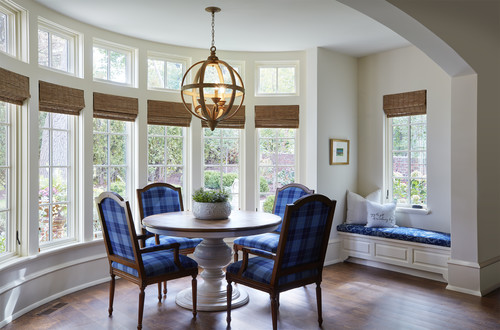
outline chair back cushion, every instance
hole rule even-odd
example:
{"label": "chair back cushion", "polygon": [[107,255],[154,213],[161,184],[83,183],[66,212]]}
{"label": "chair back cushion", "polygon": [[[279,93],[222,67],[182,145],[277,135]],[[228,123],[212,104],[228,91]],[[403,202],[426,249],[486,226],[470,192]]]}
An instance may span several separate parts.
{"label": "chair back cushion", "polygon": [[151,188],[141,192],[139,197],[140,201],[138,202],[142,203],[143,217],[145,217],[156,214],[163,213],[181,211],[181,204],[179,194],[176,190],[163,186],[153,186]]}
{"label": "chair back cushion", "polygon": [[110,249],[109,253],[131,260],[135,260],[134,250],[127,220],[126,205],[125,207],[121,205],[115,200],[109,197],[103,199],[100,203],[100,207],[102,211],[102,216],[101,220],[103,223],[103,231],[105,227],[107,232],[103,234],[108,236]]}
{"label": "chair back cushion", "polygon": [[[279,216],[283,219],[287,203],[288,204],[292,204],[298,199],[306,195],[310,194],[310,192],[296,186],[289,186],[282,190],[278,190],[276,194],[276,200],[274,206],[274,214]],[[281,223],[275,231],[280,233],[282,225]]]}
{"label": "chair back cushion", "polygon": [[324,261],[324,254],[329,237],[335,205],[335,201],[329,200],[326,196],[318,195],[310,195],[297,201],[294,207],[289,208],[287,216],[284,220],[286,228],[282,234],[281,240],[284,240],[284,244],[280,241],[279,251],[281,262],[281,269],[300,266],[306,264]]}

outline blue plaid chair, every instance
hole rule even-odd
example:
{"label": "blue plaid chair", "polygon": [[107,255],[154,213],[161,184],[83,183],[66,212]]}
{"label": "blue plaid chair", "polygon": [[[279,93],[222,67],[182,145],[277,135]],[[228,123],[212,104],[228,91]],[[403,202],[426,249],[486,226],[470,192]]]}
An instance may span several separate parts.
{"label": "blue plaid chair", "polygon": [[[234,252],[234,261],[238,262],[238,251],[241,251],[243,247],[257,249],[275,253],[278,245],[280,230],[281,232],[281,223],[273,233],[268,233],[237,238],[234,242],[233,246]],[[273,214],[280,216],[283,220],[286,205],[293,203],[298,199],[306,195],[314,194],[314,191],[301,184],[295,183],[290,183],[276,190],[275,199],[273,207]]]}
{"label": "blue plaid chair", "polygon": [[[254,249],[243,248],[243,260],[230,264],[227,268],[226,276],[227,282],[227,318],[228,328],[231,321],[231,310],[232,282],[239,283],[270,294],[272,315],[273,329],[277,329],[277,316],[279,305],[279,293],[288,290],[309,284],[316,283],[316,291],[318,320],[320,327],[322,323],[321,286],[323,265],[333,220],[336,202],[323,195],[315,194],[305,196],[286,206],[276,253]],[[253,254],[257,256],[249,259],[249,254]]]}
{"label": "blue plaid chair", "polygon": [[111,279],[110,286],[109,306],[108,311],[110,316],[112,315],[116,275],[140,286],[138,318],[138,329],[142,329],[142,323],[146,285],[158,283],[158,299],[161,304],[161,282],[187,276],[192,276],[193,304],[193,317],[197,317],[196,298],[198,266],[195,260],[183,255],[179,255],[179,243],[174,243],[169,245],[155,246],[144,248],[139,248],[139,240],[142,236],[136,234],[129,203],[116,193],[110,192],[105,192],[96,198],[103,235],[109,262]]}
{"label": "blue plaid chair", "polygon": [[[180,211],[184,211],[181,191],[181,187],[176,187],[167,183],[158,183],[160,182],[150,184],[141,189],[137,189],[137,195],[141,220],[148,216],[163,213]],[[147,247],[156,245],[160,245],[176,243],[180,243],[180,253],[186,255],[194,252],[195,247],[203,240],[200,238],[189,238],[158,235],[154,237],[150,237],[146,239],[144,245]],[[147,230],[143,229],[143,234],[147,234]]]}

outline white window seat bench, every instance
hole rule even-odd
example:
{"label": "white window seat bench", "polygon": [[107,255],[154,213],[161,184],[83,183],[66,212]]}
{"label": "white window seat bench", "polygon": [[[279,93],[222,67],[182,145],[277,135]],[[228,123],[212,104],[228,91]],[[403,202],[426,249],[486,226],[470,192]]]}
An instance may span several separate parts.
{"label": "white window seat bench", "polygon": [[448,276],[448,263],[451,253],[451,234],[408,227],[384,228],[370,228],[363,225],[343,224],[337,226],[338,235],[341,239],[341,257],[344,261],[349,258],[354,262],[401,272],[432,279],[447,282]]}

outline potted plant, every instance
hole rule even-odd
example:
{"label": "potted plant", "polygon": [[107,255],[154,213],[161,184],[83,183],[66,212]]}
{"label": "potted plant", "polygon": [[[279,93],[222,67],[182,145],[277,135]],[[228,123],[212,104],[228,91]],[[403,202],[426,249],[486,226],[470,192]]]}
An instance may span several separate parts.
{"label": "potted plant", "polygon": [[194,216],[198,219],[209,220],[218,220],[227,219],[231,212],[231,206],[228,200],[229,195],[226,191],[222,190],[204,190],[202,187],[194,192],[192,196],[193,200],[193,212]]}

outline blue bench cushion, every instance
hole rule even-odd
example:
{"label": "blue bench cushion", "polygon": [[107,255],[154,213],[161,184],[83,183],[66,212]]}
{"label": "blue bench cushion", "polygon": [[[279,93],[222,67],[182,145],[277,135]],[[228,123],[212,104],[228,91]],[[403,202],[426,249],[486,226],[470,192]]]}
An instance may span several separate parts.
{"label": "blue bench cushion", "polygon": [[[176,237],[160,235],[160,245],[165,245],[175,243],[179,243],[180,245],[179,250],[194,248],[203,240],[200,238],[194,238]],[[155,246],[155,238],[153,237],[149,237],[151,238],[146,239],[145,246],[148,247]]]}
{"label": "blue bench cushion", "polygon": [[256,235],[241,237],[235,240],[234,243],[245,247],[268,251],[275,253],[276,252],[280,236],[278,233],[266,233],[264,234]]}
{"label": "blue bench cushion", "polygon": [[451,247],[451,237],[449,233],[440,232],[414,228],[404,227],[386,228],[366,227],[363,225],[344,224],[337,225],[337,231],[386,238],[427,244],[447,247]]}

